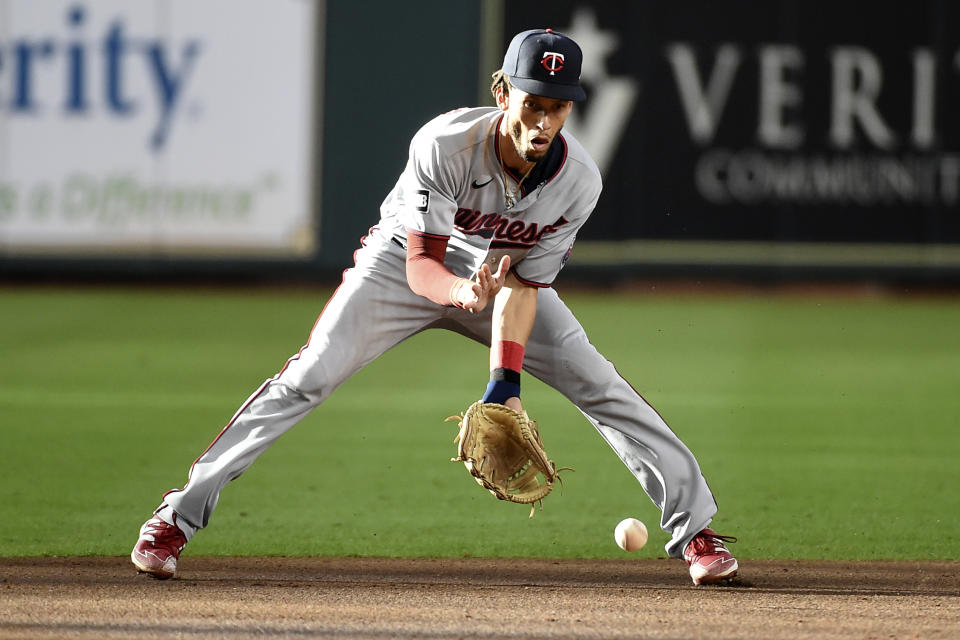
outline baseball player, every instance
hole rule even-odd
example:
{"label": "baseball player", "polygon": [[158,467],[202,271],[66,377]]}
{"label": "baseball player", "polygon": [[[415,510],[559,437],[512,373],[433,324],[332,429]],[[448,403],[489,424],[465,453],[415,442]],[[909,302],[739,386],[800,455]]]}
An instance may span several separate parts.
{"label": "baseball player", "polygon": [[354,263],[320,315],[304,347],[247,399],[209,447],[192,464],[185,487],[170,491],[142,529],[131,556],[136,569],[162,579],[175,576],[180,552],[198,530],[207,526],[224,485],[242,474],[257,457],[357,371],[395,345],[421,331],[436,328],[452,330],[490,347],[490,380],[482,399],[521,411],[521,371],[525,371],[546,382],[573,402],[622,460],[662,512],[661,528],[672,536],[664,548],[671,557],[685,557],[694,584],[723,582],[737,575],[738,563],[723,544],[731,540],[707,528],[718,508],[694,456],[657,413],[590,342],[580,324],[551,286],[572,250],[577,233],[596,205],[602,189],[599,170],[579,142],[562,128],[575,102],[586,98],[580,83],[581,49],[572,39],[549,29],[524,31],[513,38],[491,86],[497,107],[466,108],[443,114],[426,123],[411,140],[407,165],[381,206],[380,221],[362,241]]}

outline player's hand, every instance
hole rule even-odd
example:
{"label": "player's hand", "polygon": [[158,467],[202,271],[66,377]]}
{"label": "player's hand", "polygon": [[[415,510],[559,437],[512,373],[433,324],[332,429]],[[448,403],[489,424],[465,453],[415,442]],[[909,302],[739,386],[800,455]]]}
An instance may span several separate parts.
{"label": "player's hand", "polygon": [[504,403],[505,406],[522,414],[524,412],[521,401],[519,397],[512,397],[505,400]]}
{"label": "player's hand", "polygon": [[477,278],[469,289],[465,286],[461,291],[468,294],[472,293],[472,299],[463,302],[463,308],[472,313],[480,313],[499,292],[502,288],[510,268],[510,256],[503,256],[495,273],[491,273],[489,265],[485,263],[478,269]]}

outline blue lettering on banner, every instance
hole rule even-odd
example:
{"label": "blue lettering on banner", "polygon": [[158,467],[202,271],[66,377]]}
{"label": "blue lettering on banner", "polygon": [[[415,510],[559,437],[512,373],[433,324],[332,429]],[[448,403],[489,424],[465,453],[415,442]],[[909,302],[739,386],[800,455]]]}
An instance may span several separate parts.
{"label": "blue lettering on banner", "polygon": [[[141,102],[146,96],[131,95],[125,85],[127,74],[138,71],[146,74],[152,87],[152,96],[158,107],[158,119],[151,132],[149,146],[154,151],[160,151],[168,138],[177,109],[183,102],[183,94],[201,51],[200,41],[192,39],[175,46],[158,38],[134,38],[129,36],[124,22],[120,19],[113,20],[101,38],[92,41],[84,39],[83,27],[87,16],[87,6],[78,3],[69,9],[66,18],[68,34],[62,37],[16,37],[8,42],[0,42],[0,112],[7,111],[9,115],[38,117],[50,113],[56,100],[50,96],[37,95],[38,78],[63,70],[64,80],[49,85],[63,88],[62,109],[65,114],[87,114],[96,108],[95,95],[103,96],[102,108],[118,117],[134,117],[142,108]],[[91,85],[90,67],[93,63],[102,65],[104,85],[100,94]],[[138,60],[140,69],[132,66]]]}

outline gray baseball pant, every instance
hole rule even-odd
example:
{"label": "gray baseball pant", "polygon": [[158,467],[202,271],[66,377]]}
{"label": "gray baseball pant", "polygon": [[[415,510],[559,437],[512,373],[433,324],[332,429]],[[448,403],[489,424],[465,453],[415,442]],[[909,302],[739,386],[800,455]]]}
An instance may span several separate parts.
{"label": "gray baseball pant", "polygon": [[[343,281],[326,305],[303,348],[289,360],[280,373],[268,380],[245,402],[216,439],[192,465],[185,488],[168,492],[158,512],[174,510],[188,536],[206,526],[225,485],[242,474],[271,444],[313,410],[353,374],[403,340],[429,328],[448,328],[489,346],[492,303],[484,313],[474,315],[456,308],[439,306],[413,293],[406,282],[404,251],[391,243],[374,241],[357,252],[356,267],[346,270]],[[600,433],[662,512],[660,527],[672,535],[665,548],[670,557],[679,557],[691,538],[710,523],[718,508],[694,456],[658,414],[589,341],[581,325],[552,288],[539,289],[536,320],[525,352],[524,369],[567,397]]]}

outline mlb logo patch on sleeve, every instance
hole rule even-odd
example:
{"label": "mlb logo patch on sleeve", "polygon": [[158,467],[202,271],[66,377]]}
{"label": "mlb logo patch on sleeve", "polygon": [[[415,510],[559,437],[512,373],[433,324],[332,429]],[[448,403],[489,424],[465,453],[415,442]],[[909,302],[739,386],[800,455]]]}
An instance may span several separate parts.
{"label": "mlb logo patch on sleeve", "polygon": [[416,196],[414,200],[417,211],[425,213],[429,210],[429,191],[425,190],[419,190],[416,192]]}

